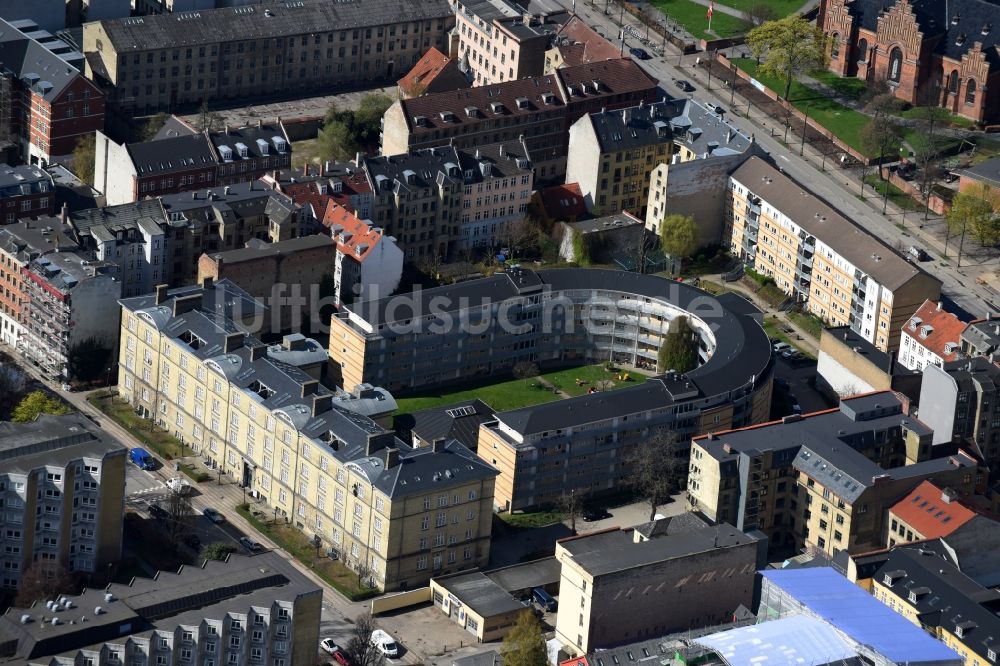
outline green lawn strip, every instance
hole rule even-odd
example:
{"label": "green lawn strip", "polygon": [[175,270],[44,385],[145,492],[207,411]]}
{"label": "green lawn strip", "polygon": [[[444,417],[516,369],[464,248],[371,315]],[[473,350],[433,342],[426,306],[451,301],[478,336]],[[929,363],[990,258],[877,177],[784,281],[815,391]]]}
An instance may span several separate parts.
{"label": "green lawn strip", "polygon": [[338,560],[332,560],[324,555],[322,547],[318,558],[316,548],[303,532],[292,526],[282,523],[274,524],[261,519],[251,514],[249,505],[241,504],[235,508],[259,532],[311,569],[321,578],[340,593],[352,601],[359,601],[377,596],[381,593],[377,590],[371,590],[358,585],[358,574],[349,569]]}
{"label": "green lawn strip", "polygon": [[[864,114],[849,108],[813,89],[793,80],[788,99],[795,108],[807,114],[809,118],[821,125],[857,151],[868,154],[862,147],[861,132],[870,119]],[[756,74],[757,66],[755,59],[733,59],[736,65],[759,81],[779,94],[784,91],[784,82],[777,77]]]}
{"label": "green lawn strip", "polygon": [[[805,3],[800,0],[767,0],[766,4],[770,6],[774,11],[777,17],[782,18],[792,14],[800,10]],[[742,11],[748,11],[758,0],[724,0],[718,4]]]}
{"label": "green lawn strip", "polygon": [[[960,128],[973,130],[977,127],[975,121],[964,117],[953,114],[942,108],[936,109],[941,115],[941,119],[950,124]],[[895,113],[900,117],[910,119],[923,119],[925,111],[921,107],[912,107]]]}
{"label": "green lawn strip", "polygon": [[822,333],[824,327],[823,323],[819,318],[812,314],[792,311],[788,313],[789,319],[800,328],[818,341]]}
{"label": "green lawn strip", "polygon": [[498,514],[499,518],[509,525],[516,528],[537,528],[553,524],[562,521],[564,516],[561,512],[553,511],[534,511],[536,512],[514,513],[505,512]]}
{"label": "green lawn strip", "polygon": [[769,338],[775,338],[790,345],[804,355],[810,358],[816,358],[813,354],[802,348],[799,342],[795,340],[794,336],[787,333],[781,328],[785,325],[775,317],[766,315],[763,325],[764,330]]}
{"label": "green lawn strip", "polygon": [[819,70],[809,74],[812,78],[834,90],[837,94],[845,98],[855,100],[859,99],[866,90],[866,84],[864,80],[854,77],[842,77],[828,70]]}
{"label": "green lawn strip", "polygon": [[[543,374],[543,379],[571,396],[585,395],[591,388],[606,390],[615,390],[640,383],[645,381],[645,376],[632,372],[624,371],[629,373],[629,380],[616,379],[623,371],[616,368],[615,371],[608,372],[603,365],[590,365],[563,369]],[[608,386],[601,387],[599,383],[603,381],[611,382]],[[577,380],[583,383],[578,384]]]}
{"label": "green lawn strip", "polygon": [[907,194],[894,185],[882,180],[877,175],[873,174],[865,177],[865,183],[874,189],[880,199],[885,195],[885,188],[888,187],[888,200],[905,210],[912,211],[924,210],[923,204],[915,200]]}
{"label": "green lawn strip", "polygon": [[712,29],[715,34],[708,33],[707,7],[689,0],[652,0],[654,6],[682,26],[696,38],[710,40],[734,36],[745,32],[742,20],[738,18],[715,10],[712,21]]}
{"label": "green lawn strip", "polygon": [[320,162],[318,139],[307,139],[293,142],[291,143],[292,151],[295,156],[295,165],[300,166],[304,163],[317,164]]}
{"label": "green lawn strip", "polygon": [[194,465],[188,464],[182,464],[180,467],[180,471],[197,483],[200,483],[208,481],[212,479],[212,475],[206,471],[195,467]]}
{"label": "green lawn strip", "polygon": [[534,378],[464,384],[453,387],[445,387],[432,391],[417,393],[412,396],[396,398],[398,406],[397,414],[403,414],[479,398],[498,411],[505,411],[561,399],[558,395],[543,386]]}
{"label": "green lawn strip", "polygon": [[159,428],[150,421],[139,416],[134,411],[133,407],[113,394],[101,394],[95,393],[87,396],[87,401],[128,431],[146,447],[165,460],[169,460],[194,453],[190,447],[184,447],[181,442],[166,431]]}

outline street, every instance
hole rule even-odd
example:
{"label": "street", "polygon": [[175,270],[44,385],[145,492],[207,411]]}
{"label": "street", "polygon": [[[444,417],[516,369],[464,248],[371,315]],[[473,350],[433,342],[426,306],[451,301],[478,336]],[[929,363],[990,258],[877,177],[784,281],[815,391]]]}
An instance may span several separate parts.
{"label": "street", "polygon": [[[975,281],[983,269],[995,270],[1000,263],[996,258],[972,260],[961,268],[939,258],[944,256],[942,239],[930,232],[933,227],[944,227],[939,219],[921,229],[913,219],[908,220],[903,230],[897,224],[903,213],[890,204],[890,216],[881,215],[881,199],[871,205],[872,190],[868,188],[869,198],[864,201],[858,199],[860,185],[852,173],[834,165],[834,158],[826,159],[826,171],[818,168],[819,155],[811,155],[807,145],[804,158],[799,156],[799,150],[783,146],[779,140],[781,133],[771,138],[769,129],[784,129],[779,121],[752,108],[748,119],[745,114],[748,102],[737,94],[730,110],[731,90],[716,77],[712,81],[712,90],[707,90],[708,78],[703,68],[696,66],[697,61],[711,56],[705,53],[682,55],[676,47],[667,42],[665,56],[635,61],[661,82],[660,87],[667,96],[676,97],[684,95],[671,82],[678,78],[694,83],[695,91],[690,95],[699,102],[708,102],[730,109],[727,120],[754,137],[756,141],[776,158],[777,163],[799,182],[807,183],[814,193],[832,203],[847,217],[893,248],[918,245],[927,249],[937,260],[921,263],[923,269],[942,280],[944,296],[958,307],[977,317],[985,316],[989,310],[1000,310],[1000,295]],[[617,45],[621,31],[618,26],[619,12],[604,13],[603,3],[598,8],[589,2],[576,4],[573,0],[551,0],[567,9],[576,8],[586,21]],[[645,30],[638,20],[626,12],[623,17],[626,25]],[[625,52],[632,46],[642,46],[634,37],[628,37],[624,48]]]}

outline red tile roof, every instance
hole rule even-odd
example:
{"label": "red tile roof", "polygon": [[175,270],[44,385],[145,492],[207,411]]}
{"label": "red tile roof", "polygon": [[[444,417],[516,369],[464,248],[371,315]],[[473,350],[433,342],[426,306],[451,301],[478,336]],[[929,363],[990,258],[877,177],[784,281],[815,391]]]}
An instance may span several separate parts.
{"label": "red tile roof", "polygon": [[[397,84],[406,95],[415,95],[430,92],[468,87],[469,83],[465,76],[460,70],[457,62],[432,46],[406,75],[398,80]],[[440,87],[433,85],[439,81]]]}
{"label": "red tile roof", "polygon": [[[945,361],[951,361],[956,359],[960,341],[960,336],[969,323],[948,312],[931,300],[926,300],[904,326],[903,332],[911,337],[919,344],[940,357]],[[951,352],[945,352],[945,345],[950,342],[954,344]],[[930,329],[924,328],[930,325]]]}
{"label": "red tile roof", "polygon": [[895,504],[889,511],[915,530],[925,539],[929,539],[947,536],[976,516],[977,512],[963,505],[959,499],[953,499],[949,502],[942,499],[942,490],[929,481],[924,481],[908,495]]}
{"label": "red tile roof", "polygon": [[587,213],[586,203],[579,184],[574,182],[569,184],[553,186],[540,190],[538,194],[543,207],[549,218],[559,221],[574,219]]}
{"label": "red tile roof", "polygon": [[337,243],[338,250],[360,262],[364,260],[381,239],[382,235],[381,230],[356,217],[353,213],[342,206],[331,204],[326,210],[322,219],[324,226],[328,227]]}
{"label": "red tile roof", "polygon": [[[556,48],[561,52],[563,59],[563,66],[572,66],[604,60],[621,58],[621,50],[590,27],[578,16],[574,15],[571,19],[564,24],[556,36]],[[562,38],[566,39],[569,43],[562,43]]]}

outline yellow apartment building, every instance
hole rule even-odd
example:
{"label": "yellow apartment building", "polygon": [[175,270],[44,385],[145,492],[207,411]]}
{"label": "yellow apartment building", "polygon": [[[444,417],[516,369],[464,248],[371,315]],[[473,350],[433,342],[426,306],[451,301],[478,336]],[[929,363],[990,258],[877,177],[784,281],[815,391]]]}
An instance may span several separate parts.
{"label": "yellow apartment building", "polygon": [[268,347],[251,336],[239,311],[250,312],[259,304],[228,280],[171,290],[159,286],[155,295],[122,300],[119,390],[125,400],[190,446],[211,467],[235,479],[252,499],[266,505],[273,518],[295,524],[351,567],[368,575],[371,584],[389,590],[423,584],[432,576],[485,565],[489,559],[494,482],[496,471],[454,440],[415,450],[366,416],[349,410],[332,392],[300,368],[270,358]]}

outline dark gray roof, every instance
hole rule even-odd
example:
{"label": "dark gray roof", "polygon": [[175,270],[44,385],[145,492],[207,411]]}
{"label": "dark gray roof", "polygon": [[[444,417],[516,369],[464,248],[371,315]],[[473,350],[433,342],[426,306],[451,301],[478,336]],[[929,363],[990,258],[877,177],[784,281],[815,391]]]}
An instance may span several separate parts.
{"label": "dark gray roof", "polygon": [[722,524],[671,536],[666,536],[636,543],[633,538],[632,530],[615,530],[565,539],[558,542],[579,566],[595,577],[726,548],[739,547],[756,542],[754,538],[727,524]]}
{"label": "dark gray roof", "polygon": [[503,666],[503,656],[495,650],[491,650],[486,652],[478,653],[463,657],[455,658],[452,662],[451,666]]}
{"label": "dark gray roof", "polygon": [[[117,267],[114,263],[97,261],[92,254],[75,251],[67,252],[61,251],[42,256],[32,261],[29,267],[30,271],[43,278],[48,285],[64,294],[70,293],[74,289],[82,282],[116,271]],[[117,297],[117,293],[111,297]],[[118,289],[120,293],[120,284]]]}
{"label": "dark gray roof", "polygon": [[434,578],[434,582],[442,586],[462,603],[487,620],[496,616],[524,611],[525,607],[501,587],[483,573],[478,571],[473,571]]}
{"label": "dark gray roof", "polygon": [[410,432],[426,442],[432,442],[439,438],[454,439],[471,448],[476,448],[480,424],[494,417],[494,410],[478,398],[441,407],[419,411],[396,419],[396,429]]}
{"label": "dark gray roof", "polygon": [[633,529],[646,538],[655,538],[663,536],[670,536],[700,530],[709,524],[695,513],[686,512],[675,516],[669,516],[638,525]]}
{"label": "dark gray roof", "polygon": [[200,166],[208,166],[216,164],[216,159],[209,141],[204,134],[196,133],[144,142],[128,144],[127,149],[138,176],[147,176],[187,170]]}
{"label": "dark gray roof", "polygon": [[945,363],[942,369],[955,380],[961,392],[975,391],[979,387],[983,387],[983,393],[990,393],[1000,386],[1000,368],[986,357],[978,356],[972,358],[954,361]]}
{"label": "dark gray roof", "polygon": [[598,232],[611,231],[625,227],[644,225],[645,222],[631,215],[626,210],[622,212],[606,216],[564,223],[569,227],[575,231],[585,234]]}
{"label": "dark gray roof", "polygon": [[[24,660],[72,653],[81,649],[98,649],[105,642],[120,645],[131,635],[148,635],[154,628],[171,632],[181,625],[197,625],[206,618],[221,621],[237,603],[240,610],[253,606],[269,607],[277,600],[290,603],[303,596],[317,595],[322,592],[276,553],[265,553],[249,557],[233,553],[226,562],[204,561],[202,566],[183,566],[176,572],[158,572],[155,578],[135,577],[129,585],[111,584],[107,588],[87,589],[82,594],[67,596],[73,607],[54,613],[41,603],[26,609],[15,608],[0,618],[0,643],[10,640],[18,641],[14,658]],[[50,623],[54,614],[62,621],[57,626]],[[30,616],[30,622],[20,623],[22,613]],[[102,611],[99,615],[93,612],[98,606]]]}
{"label": "dark gray roof", "polygon": [[549,586],[559,582],[561,574],[561,564],[552,556],[488,571],[486,575],[506,591],[513,593],[541,586]]}
{"label": "dark gray roof", "polygon": [[455,148],[448,145],[418,150],[405,154],[364,159],[364,167],[374,192],[377,196],[389,187],[395,192],[435,187],[440,181],[454,184],[463,182],[461,160]]}
{"label": "dark gray roof", "polygon": [[[972,47],[975,42],[982,42],[992,72],[1000,63],[996,50],[1000,28],[1000,5],[994,0],[911,0],[910,4],[917,19],[917,23],[925,40],[933,40],[934,52],[959,61]],[[856,20],[856,25],[875,32],[878,27],[878,17],[893,4],[882,0],[856,0],[847,5],[848,11]]]}
{"label": "dark gray roof", "polygon": [[878,369],[887,374],[895,375],[916,374],[920,372],[906,368],[896,361],[894,356],[879,349],[866,339],[861,336],[849,326],[845,326],[833,327],[825,329],[823,335],[833,337],[846,346],[851,348],[855,354],[862,357]]}
{"label": "dark gray roof", "polygon": [[[973,166],[961,169],[955,169],[954,173],[992,184],[996,186],[1000,184],[1000,158],[992,158]],[[1000,29],[1000,24],[997,28]]]}
{"label": "dark gray roof", "polygon": [[183,213],[188,223],[228,222],[247,217],[266,215],[279,224],[288,218],[298,207],[288,196],[275,190],[258,180],[211,188],[167,195],[158,198],[167,214],[174,212]]}
{"label": "dark gray roof", "polygon": [[525,175],[532,172],[532,164],[526,147],[521,141],[513,140],[504,142],[482,145],[473,150],[458,150],[463,177],[471,171],[471,178],[465,177],[465,184],[483,182],[488,177],[508,177]]}
{"label": "dark gray roof", "polygon": [[979,320],[971,322],[961,334],[961,341],[968,344],[978,353],[989,354],[1000,348],[1000,320],[994,319]]}
{"label": "dark gray roof", "polygon": [[[992,662],[987,652],[1000,653],[1000,617],[995,613],[1000,606],[1000,592],[982,587],[966,576],[947,558],[942,557],[933,551],[916,547],[894,548],[876,576],[880,584],[887,586],[918,614],[922,626],[939,627],[956,636],[956,627],[962,627],[963,636],[959,641],[987,662]],[[891,574],[891,583],[887,583],[883,577]]]}
{"label": "dark gray roof", "polygon": [[160,140],[182,136],[197,134],[196,130],[175,115],[170,115],[154,136],[152,140]]}
{"label": "dark gray roof", "polygon": [[100,459],[117,452],[124,455],[125,447],[78,412],[64,415],[41,414],[35,421],[27,423],[0,422],[0,468],[9,473],[25,473],[48,464],[61,465],[85,457]]}
{"label": "dark gray roof", "polygon": [[270,256],[284,256],[305,250],[335,244],[330,236],[323,234],[314,234],[272,243],[262,243],[242,248],[220,252],[211,253],[211,257],[216,260],[222,260],[225,265],[229,265],[258,259]]}
{"label": "dark gray roof", "polygon": [[11,224],[0,226],[0,249],[14,257],[20,262],[27,263],[40,256],[59,250],[77,249],[79,245],[72,239],[72,229],[63,225],[58,217],[19,221]]}
{"label": "dark gray roof", "polygon": [[12,74],[33,91],[39,93],[47,101],[51,102],[59,97],[66,87],[78,77],[83,77],[78,69],[34,39],[29,37],[0,17],[0,67]]}
{"label": "dark gray roof", "polygon": [[115,49],[119,51],[160,49],[194,45],[296,35],[310,35],[317,32],[435,19],[450,17],[452,13],[446,0],[423,0],[419,2],[404,0],[346,0],[338,3],[320,0],[281,1],[271,0],[262,4],[170,14],[105,20],[101,23]]}
{"label": "dark gray roof", "polygon": [[160,224],[166,221],[164,212],[158,199],[145,199],[140,201],[111,206],[88,209],[71,213],[69,217],[70,224],[80,234],[87,234],[93,226],[106,226],[114,228],[137,228],[141,220],[153,220]]}
{"label": "dark gray roof", "polygon": [[[237,128],[227,128],[223,131],[213,132],[209,135],[217,154],[221,146],[225,146],[232,150],[232,161],[237,161],[288,153],[292,149],[284,127],[276,123],[270,123]],[[247,157],[241,157],[238,145],[246,146]]]}
{"label": "dark gray roof", "polygon": [[37,166],[29,165],[10,166],[4,163],[0,163],[0,198],[29,194],[51,190],[53,185],[51,176]]}

